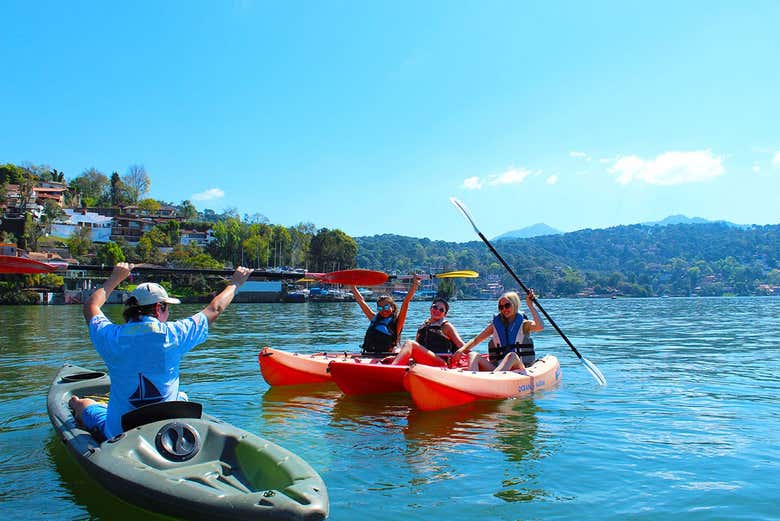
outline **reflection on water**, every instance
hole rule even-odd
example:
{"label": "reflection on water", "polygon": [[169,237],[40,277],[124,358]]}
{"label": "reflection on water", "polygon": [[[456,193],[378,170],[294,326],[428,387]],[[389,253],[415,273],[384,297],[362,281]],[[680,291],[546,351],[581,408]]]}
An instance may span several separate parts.
{"label": "reflection on water", "polygon": [[[526,399],[485,402],[439,411],[419,412],[407,395],[343,396],[334,384],[269,389],[260,374],[256,356],[264,344],[304,353],[355,351],[365,332],[365,318],[356,305],[339,303],[235,305],[212,326],[209,340],[183,358],[181,387],[210,414],[284,446],[307,460],[325,478],[331,501],[331,519],[338,521],[403,519],[409,521],[492,519],[671,519],[777,519],[777,493],[770,477],[780,474],[779,397],[780,389],[780,298],[672,299],[552,300],[543,304],[579,350],[602,370],[610,384],[599,388],[551,327],[536,335],[538,352],[556,354],[566,375],[559,386]],[[65,360],[100,371],[104,365],[89,344],[80,307],[54,307],[0,307],[0,519],[114,520],[163,519],[117,500],[89,479],[55,438],[46,413],[45,397],[52,377]],[[465,339],[473,336],[486,325],[496,302],[458,302],[449,315]],[[427,302],[411,303],[409,326],[429,316]],[[176,318],[196,312],[199,307],[184,304],[173,309]],[[122,309],[110,306],[107,313],[117,320]]]}
{"label": "reflection on water", "polygon": [[[45,444],[45,451],[51,464],[57,471],[60,478],[59,483],[64,489],[63,500],[79,510],[88,512],[90,519],[109,519],[119,521],[129,521],[141,519],[152,521],[169,521],[173,518],[141,509],[118,498],[104,489],[84,471],[68,451],[64,444],[53,435]],[[49,519],[63,519],[64,517],[53,515]]]}

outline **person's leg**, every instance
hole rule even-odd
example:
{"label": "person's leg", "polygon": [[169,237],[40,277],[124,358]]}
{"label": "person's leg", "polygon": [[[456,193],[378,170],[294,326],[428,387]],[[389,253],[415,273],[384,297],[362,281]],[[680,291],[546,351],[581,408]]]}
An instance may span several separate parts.
{"label": "person's leg", "polygon": [[106,437],[105,432],[105,427],[107,415],[107,411],[106,406],[91,399],[87,398],[80,398],[74,395],[69,399],[69,404],[77,421],[86,431],[90,432],[95,439],[102,442]]}
{"label": "person's leg", "polygon": [[82,421],[83,411],[91,405],[98,404],[95,400],[88,398],[80,398],[76,395],[72,395],[69,401],[69,405],[72,410],[77,421]]}
{"label": "person's leg", "polygon": [[471,351],[469,354],[469,369],[473,371],[491,371],[495,369],[495,368],[491,362],[485,358],[481,356],[477,352]]}
{"label": "person's leg", "polygon": [[496,368],[497,371],[524,370],[525,370],[525,366],[519,356],[514,352],[509,352],[504,358],[498,365]]}
{"label": "person's leg", "polygon": [[412,343],[417,343],[407,339],[404,343],[399,352],[395,358],[391,363],[393,365],[408,365],[409,360],[411,357],[413,349]]}

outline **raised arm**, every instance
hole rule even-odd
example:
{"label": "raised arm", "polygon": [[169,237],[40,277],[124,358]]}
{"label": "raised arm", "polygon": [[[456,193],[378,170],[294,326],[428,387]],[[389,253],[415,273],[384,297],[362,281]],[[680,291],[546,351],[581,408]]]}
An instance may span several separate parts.
{"label": "raised arm", "polygon": [[83,306],[83,314],[87,323],[95,316],[101,313],[101,308],[107,300],[110,294],[124,279],[128,277],[135,265],[123,262],[119,262],[114,268],[111,274],[102,287],[94,291],[85,302]]}
{"label": "raised arm", "polygon": [[374,319],[375,313],[366,303],[364,298],[357,288],[356,286],[351,286],[350,289],[356,301],[366,316],[370,321]]}
{"label": "raised arm", "polygon": [[416,291],[419,286],[421,278],[418,274],[414,274],[411,286],[400,308],[397,323],[398,340],[400,340],[408,309],[410,303],[413,298]]}
{"label": "raised arm", "polygon": [[526,296],[526,304],[531,312],[533,317],[533,321],[530,321],[531,323],[527,331],[529,333],[541,331],[545,328],[542,320],[535,306],[534,307],[534,302],[536,299],[533,289],[530,289]]}
{"label": "raised arm", "polygon": [[210,325],[222,314],[232,301],[237,293],[240,286],[243,285],[254,270],[239,265],[233,274],[229,283],[219,294],[214,297],[207,307],[201,311],[207,318]]}

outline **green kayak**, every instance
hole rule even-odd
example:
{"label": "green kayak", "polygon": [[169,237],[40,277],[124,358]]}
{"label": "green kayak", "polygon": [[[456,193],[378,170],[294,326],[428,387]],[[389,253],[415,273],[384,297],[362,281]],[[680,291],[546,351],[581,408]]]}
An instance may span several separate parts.
{"label": "green kayak", "polygon": [[124,416],[122,422],[125,433],[101,443],[78,425],[68,405],[70,396],[107,397],[111,382],[107,374],[65,364],[59,371],[51,384],[47,404],[49,417],[59,436],[83,468],[104,487],[122,499],[150,510],[185,519],[283,521],[302,520],[311,521],[325,519],[329,510],[327,490],[320,476],[302,459],[284,448],[202,413],[200,404],[192,402],[165,402],[142,407]]}

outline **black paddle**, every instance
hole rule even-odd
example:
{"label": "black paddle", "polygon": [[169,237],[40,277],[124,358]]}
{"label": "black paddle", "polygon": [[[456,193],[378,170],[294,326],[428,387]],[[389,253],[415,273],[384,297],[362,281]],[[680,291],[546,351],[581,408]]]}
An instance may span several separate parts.
{"label": "black paddle", "polygon": [[[469,222],[479,237],[526,293],[530,293],[530,291],[518,277],[511,268],[477,227],[469,213],[461,201],[453,197],[449,199],[460,211]],[[539,302],[535,300],[536,306],[543,314],[554,328],[601,386],[606,384],[606,379],[598,368],[591,362],[580,354],[572,343],[546,311]]]}

